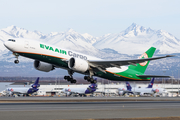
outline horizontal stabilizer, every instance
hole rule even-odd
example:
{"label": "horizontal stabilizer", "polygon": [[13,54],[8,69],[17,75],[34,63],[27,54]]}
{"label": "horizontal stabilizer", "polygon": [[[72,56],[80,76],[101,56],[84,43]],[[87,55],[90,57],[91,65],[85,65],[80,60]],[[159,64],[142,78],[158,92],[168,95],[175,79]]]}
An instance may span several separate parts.
{"label": "horizontal stabilizer", "polygon": [[138,77],[146,77],[159,78],[174,78],[172,76],[168,76],[158,75],[135,75]]}

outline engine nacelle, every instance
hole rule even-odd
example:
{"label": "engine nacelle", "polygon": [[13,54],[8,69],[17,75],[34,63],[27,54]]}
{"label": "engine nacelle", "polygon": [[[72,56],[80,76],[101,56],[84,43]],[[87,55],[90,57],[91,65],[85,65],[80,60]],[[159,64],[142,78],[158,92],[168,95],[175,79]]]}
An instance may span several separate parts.
{"label": "engine nacelle", "polygon": [[46,72],[48,72],[54,69],[53,65],[51,64],[50,64],[43,62],[35,60],[34,63],[34,67],[38,70]]}
{"label": "engine nacelle", "polygon": [[82,59],[76,58],[72,58],[74,57],[70,58],[70,60],[68,62],[68,67],[73,70],[76,71],[82,72],[86,72],[89,68],[89,66],[88,62]]}

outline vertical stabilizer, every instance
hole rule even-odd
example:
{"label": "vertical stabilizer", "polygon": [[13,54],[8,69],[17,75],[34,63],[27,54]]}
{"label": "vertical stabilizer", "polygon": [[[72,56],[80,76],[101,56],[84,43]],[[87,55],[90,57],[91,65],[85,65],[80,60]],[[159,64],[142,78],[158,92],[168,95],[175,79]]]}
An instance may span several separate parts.
{"label": "vertical stabilizer", "polygon": [[86,89],[85,94],[87,94],[95,92],[97,88],[97,84],[93,83]]}
{"label": "vertical stabilizer", "polygon": [[[146,62],[136,64],[136,66],[132,65],[129,66],[130,69],[133,69],[140,72],[144,74],[145,71],[150,61],[144,61]],[[151,58],[153,55],[156,49],[157,48],[152,47],[149,49],[139,57],[139,59],[144,58]]]}
{"label": "vertical stabilizer", "polygon": [[131,91],[132,88],[130,84],[128,84],[130,83],[126,81],[126,84],[127,90]]}
{"label": "vertical stabilizer", "polygon": [[152,78],[147,88],[152,88],[154,83],[154,78]]}
{"label": "vertical stabilizer", "polygon": [[39,82],[39,76],[34,83],[34,84],[38,84]]}
{"label": "vertical stabilizer", "polygon": [[33,88],[37,88],[40,87],[39,80],[39,76],[31,87]]}

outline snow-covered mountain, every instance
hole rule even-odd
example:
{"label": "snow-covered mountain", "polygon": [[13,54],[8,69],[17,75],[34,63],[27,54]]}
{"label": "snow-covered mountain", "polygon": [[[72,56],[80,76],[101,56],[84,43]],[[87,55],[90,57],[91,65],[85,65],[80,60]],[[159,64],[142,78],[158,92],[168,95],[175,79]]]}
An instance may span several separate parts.
{"label": "snow-covered mountain", "polygon": [[115,34],[109,34],[103,37],[100,38],[102,39],[92,45],[96,47],[97,48],[101,49],[108,48],[113,49],[119,52],[119,53],[128,54],[133,54],[142,53],[152,46],[157,48],[158,53],[160,54],[179,53],[180,51],[180,40],[175,37],[169,33],[165,31],[161,30],[152,30],[151,28],[147,28],[138,25],[134,23],[125,30],[119,33]]}
{"label": "snow-covered mountain", "polygon": [[[114,50],[121,54],[126,54],[131,55],[136,54],[140,54],[144,52],[149,48],[152,46],[156,47],[159,54],[163,54],[178,53],[180,52],[180,40],[175,37],[169,33],[165,31],[161,30],[153,30],[150,28],[145,28],[134,23],[125,30],[119,33],[113,34],[108,34],[98,37],[92,37],[94,36],[87,34],[89,33],[82,34],[78,33],[72,29],[70,29],[64,32],[55,32],[48,34],[42,34],[41,32],[33,31],[29,31],[22,28],[19,28],[15,26],[11,26],[0,30],[0,54],[4,53],[3,54],[8,52],[8,50],[4,47],[3,42],[9,38],[25,38],[38,40],[50,43],[50,44],[54,44],[60,47],[69,49],[95,56],[101,56],[103,59],[103,50],[101,49],[109,49]],[[106,57],[108,56],[104,54]]]}
{"label": "snow-covered mountain", "polygon": [[99,38],[100,37],[95,37],[87,33],[85,33],[81,35],[86,39],[92,44],[96,43]]}
{"label": "snow-covered mountain", "polygon": [[90,55],[98,56],[99,50],[93,46],[92,45],[91,41],[87,39],[82,35],[76,32],[72,29],[69,29],[68,31],[61,33],[57,33],[53,35],[51,34],[46,37],[45,41],[46,41],[51,44],[53,44],[60,47],[69,49]]}

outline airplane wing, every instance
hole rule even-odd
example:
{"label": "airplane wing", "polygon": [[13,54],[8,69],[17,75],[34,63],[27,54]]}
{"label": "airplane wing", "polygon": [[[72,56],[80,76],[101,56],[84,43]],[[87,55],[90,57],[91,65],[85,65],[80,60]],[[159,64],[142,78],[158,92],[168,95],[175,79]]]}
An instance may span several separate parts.
{"label": "airplane wing", "polygon": [[167,56],[157,57],[150,58],[136,59],[126,60],[122,60],[116,61],[118,60],[106,61],[100,60],[96,61],[90,60],[88,61],[90,66],[98,69],[101,71],[105,72],[105,69],[108,67],[116,67],[120,68],[120,66],[131,65],[135,65],[135,67],[137,63],[142,63],[146,61],[148,61],[160,59],[168,57],[172,57],[175,55],[165,55]]}
{"label": "airplane wing", "polygon": [[149,77],[154,78],[152,77],[159,78],[157,77],[162,78],[173,78],[173,76],[167,76],[155,75],[137,75],[135,76],[142,77]]}

